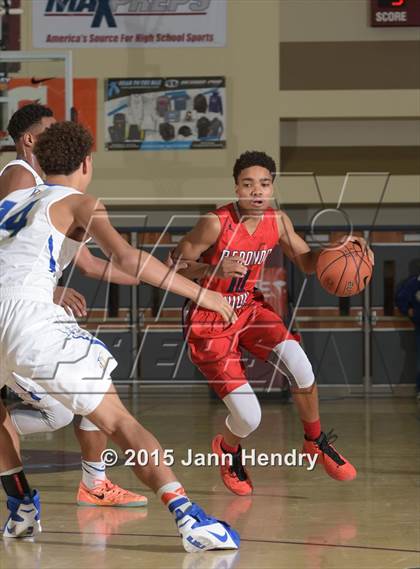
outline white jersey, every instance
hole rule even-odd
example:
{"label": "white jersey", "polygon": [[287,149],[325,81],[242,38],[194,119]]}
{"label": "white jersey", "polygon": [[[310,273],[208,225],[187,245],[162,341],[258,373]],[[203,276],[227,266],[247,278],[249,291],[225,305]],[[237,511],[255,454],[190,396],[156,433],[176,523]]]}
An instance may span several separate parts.
{"label": "white jersey", "polygon": [[57,401],[75,414],[88,415],[96,409],[109,389],[111,373],[118,364],[102,341],[79,327],[73,316],[68,315],[64,308],[53,303],[53,291],[63,270],[72,260],[83,243],[68,238],[52,225],[49,214],[50,205],[79,192],[71,187],[44,184],[37,187],[14,191],[0,202],[0,390],[5,384],[28,403],[37,405],[38,409],[46,410]]}
{"label": "white jersey", "polygon": [[7,168],[11,166],[18,165],[24,168],[30,172],[33,176],[35,181],[35,185],[37,186],[44,183],[43,182],[43,181],[34,168],[28,163],[24,160],[20,159],[15,159],[6,164],[0,172],[0,176],[2,175]]}
{"label": "white jersey", "polygon": [[52,204],[66,197],[81,192],[69,187],[54,185],[45,185],[13,192],[0,202],[0,294],[7,289],[13,288],[16,294],[20,290],[24,292],[27,287],[39,291],[39,298],[48,301],[52,302],[54,289],[63,271],[73,259],[82,243],[68,238],[54,227],[49,216],[49,209]]}

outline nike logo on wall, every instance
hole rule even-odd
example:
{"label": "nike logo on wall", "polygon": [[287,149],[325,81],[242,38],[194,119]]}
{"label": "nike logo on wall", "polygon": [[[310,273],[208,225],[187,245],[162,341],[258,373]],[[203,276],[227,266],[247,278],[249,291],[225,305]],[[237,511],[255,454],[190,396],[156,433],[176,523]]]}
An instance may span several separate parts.
{"label": "nike logo on wall", "polygon": [[54,79],[54,77],[49,77],[38,79],[34,77],[32,77],[31,80],[31,84],[35,85],[38,84]]}
{"label": "nike logo on wall", "polygon": [[228,535],[226,531],[224,534],[225,535],[220,535],[213,532],[209,530],[207,530],[208,532],[218,539],[223,543],[227,541],[228,537]]}

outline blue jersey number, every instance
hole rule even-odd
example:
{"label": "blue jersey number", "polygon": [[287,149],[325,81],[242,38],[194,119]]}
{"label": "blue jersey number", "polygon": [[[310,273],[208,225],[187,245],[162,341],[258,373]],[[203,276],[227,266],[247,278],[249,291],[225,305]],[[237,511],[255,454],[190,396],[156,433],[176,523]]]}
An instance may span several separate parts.
{"label": "blue jersey number", "polygon": [[2,221],[7,214],[16,204],[16,202],[6,200],[0,204],[0,230],[2,229],[10,231],[10,237],[14,237],[22,228],[26,226],[27,221],[27,217],[29,213],[37,201],[37,200],[31,202],[26,206],[22,209],[18,211],[3,222]]}
{"label": "blue jersey number", "polygon": [[9,200],[6,200],[0,203],[0,224],[7,213],[16,205],[16,204],[17,203]]}

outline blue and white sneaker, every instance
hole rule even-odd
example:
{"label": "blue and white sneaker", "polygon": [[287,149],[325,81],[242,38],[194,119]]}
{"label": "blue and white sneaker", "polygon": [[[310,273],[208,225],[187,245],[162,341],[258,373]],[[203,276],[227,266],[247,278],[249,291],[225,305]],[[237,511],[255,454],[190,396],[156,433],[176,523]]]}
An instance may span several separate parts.
{"label": "blue and white sneaker", "polygon": [[4,527],[3,538],[29,538],[33,537],[42,531],[40,521],[40,500],[38,492],[34,490],[32,497],[26,495],[23,499],[19,499],[12,497],[8,497],[7,503],[7,507],[10,512],[9,517]]}
{"label": "blue and white sneaker", "polygon": [[182,537],[184,549],[188,552],[200,552],[208,550],[229,549],[238,549],[240,542],[240,535],[226,523],[209,516],[194,502],[184,513],[177,503],[178,501],[182,506],[183,498],[171,505],[170,509],[175,512],[177,528]]}

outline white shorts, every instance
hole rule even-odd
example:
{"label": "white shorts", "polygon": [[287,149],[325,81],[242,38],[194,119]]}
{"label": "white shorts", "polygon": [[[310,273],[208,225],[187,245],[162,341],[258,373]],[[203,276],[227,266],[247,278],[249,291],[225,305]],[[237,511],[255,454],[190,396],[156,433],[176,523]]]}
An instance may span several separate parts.
{"label": "white shorts", "polygon": [[[35,301],[28,291],[24,299],[20,293],[19,298],[3,289],[0,293],[0,388],[6,385],[18,394],[20,398],[29,403],[41,403],[42,407],[53,404],[51,397],[62,403],[75,414],[87,415],[97,408],[110,386],[110,375],[118,364],[108,350],[105,344],[78,326],[75,320],[69,316],[63,308],[50,302]],[[38,294],[38,299],[43,296]]]}

